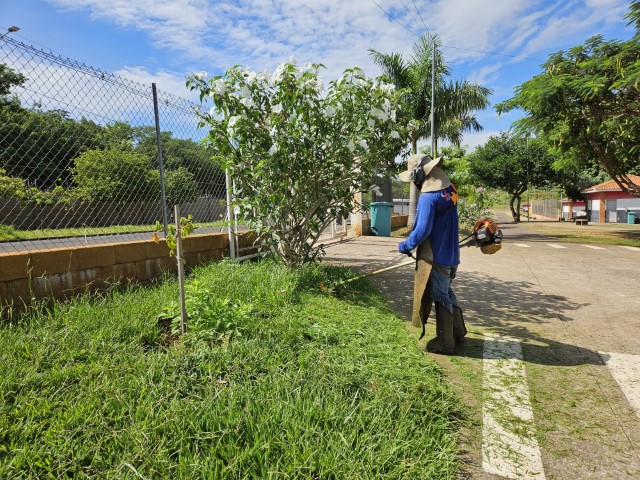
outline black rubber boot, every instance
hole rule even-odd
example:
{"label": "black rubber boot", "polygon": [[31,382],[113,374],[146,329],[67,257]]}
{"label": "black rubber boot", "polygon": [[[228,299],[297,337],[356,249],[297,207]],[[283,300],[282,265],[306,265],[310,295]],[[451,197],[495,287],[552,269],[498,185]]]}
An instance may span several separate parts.
{"label": "black rubber boot", "polygon": [[462,309],[458,305],[453,305],[453,325],[454,335],[456,342],[460,343],[464,343],[467,332],[464,320],[463,313]]}
{"label": "black rubber boot", "polygon": [[434,353],[449,355],[454,353],[455,341],[453,326],[454,321],[453,314],[448,311],[441,302],[435,302],[436,322],[436,337],[428,342],[427,346],[427,350]]}

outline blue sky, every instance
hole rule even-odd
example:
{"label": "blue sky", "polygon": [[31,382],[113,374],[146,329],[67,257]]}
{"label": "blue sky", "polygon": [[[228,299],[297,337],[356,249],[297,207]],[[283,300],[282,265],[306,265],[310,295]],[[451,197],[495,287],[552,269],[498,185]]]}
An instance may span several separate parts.
{"label": "blue sky", "polygon": [[[628,6],[627,0],[374,0],[226,0],[0,0],[0,29],[4,32],[11,24],[20,27],[20,31],[11,35],[26,43],[33,43],[97,68],[145,83],[156,82],[159,88],[185,97],[189,95],[184,86],[184,77],[199,70],[218,75],[234,64],[248,65],[253,70],[273,69],[294,55],[300,63],[319,62],[327,66],[321,75],[327,84],[346,68],[360,66],[371,76],[379,73],[367,53],[370,48],[385,52],[399,52],[409,55],[416,36],[429,30],[438,34],[445,46],[444,53],[456,79],[465,78],[485,85],[493,89],[492,104],[508,98],[515,87],[540,72],[540,66],[549,54],[582,43],[592,35],[601,34],[608,39],[627,39],[634,33],[623,18]],[[464,143],[472,148],[484,142],[488,136],[509,129],[515,114],[498,119],[493,109],[477,113],[484,132],[465,135]]]}

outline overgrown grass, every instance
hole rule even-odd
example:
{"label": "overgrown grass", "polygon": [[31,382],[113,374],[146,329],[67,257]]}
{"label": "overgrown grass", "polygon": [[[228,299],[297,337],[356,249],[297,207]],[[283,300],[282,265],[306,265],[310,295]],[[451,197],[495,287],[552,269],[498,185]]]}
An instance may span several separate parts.
{"label": "overgrown grass", "polygon": [[[105,227],[70,228],[48,229],[24,230],[19,230],[9,225],[4,225],[0,224],[0,242],[31,240],[54,238],[78,237],[98,235],[106,235],[128,233],[138,233],[151,232],[155,231],[155,225],[117,225]],[[193,225],[197,228],[212,227],[220,227],[224,226],[223,220],[218,222],[198,223]]]}
{"label": "overgrown grass", "polygon": [[456,470],[457,406],[434,364],[407,335],[401,320],[389,311],[367,282],[353,282],[330,295],[325,288],[350,274],[345,270],[316,267],[291,271],[275,263],[237,264],[225,262],[197,270],[192,276],[213,295],[250,307],[251,319],[241,335],[217,341],[182,341],[168,346],[157,326],[156,314],[177,297],[177,286],[172,281],[154,288],[114,291],[100,298],[83,298],[55,304],[26,319],[3,327],[0,336],[0,478],[243,478],[326,478],[345,479],[382,478],[453,478]]}

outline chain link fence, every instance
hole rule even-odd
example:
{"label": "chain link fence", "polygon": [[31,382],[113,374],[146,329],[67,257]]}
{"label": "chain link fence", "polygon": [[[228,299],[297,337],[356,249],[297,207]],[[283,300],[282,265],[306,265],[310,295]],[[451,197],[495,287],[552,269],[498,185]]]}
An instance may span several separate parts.
{"label": "chain link fence", "polygon": [[562,217],[562,206],[561,201],[562,195],[562,191],[557,189],[544,190],[532,189],[525,198],[527,198],[530,205],[531,210],[530,214],[534,217],[544,219],[560,220]]}
{"label": "chain link fence", "polygon": [[0,41],[0,252],[5,252],[149,238],[157,221],[164,224],[173,222],[173,204],[179,204],[183,216],[191,214],[198,232],[222,231],[226,213],[226,189],[224,172],[213,162],[207,149],[201,142],[207,131],[198,127],[198,105],[175,95],[93,68],[56,54],[6,37]]}

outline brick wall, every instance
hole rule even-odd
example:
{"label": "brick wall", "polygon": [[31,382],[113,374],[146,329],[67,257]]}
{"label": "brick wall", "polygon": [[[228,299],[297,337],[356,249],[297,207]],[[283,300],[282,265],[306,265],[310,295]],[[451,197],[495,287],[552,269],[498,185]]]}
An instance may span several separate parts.
{"label": "brick wall", "polygon": [[[169,257],[169,251],[164,240],[157,244],[152,240],[92,246],[84,246],[43,250],[20,253],[0,254],[0,305],[22,305],[36,299],[48,297],[63,298],[87,290],[98,290],[103,289],[116,282],[134,281],[143,283],[149,282],[162,276],[164,272],[177,273],[176,257]],[[229,255],[229,245],[227,233],[192,235],[183,240],[184,256],[187,267],[193,267],[201,263],[218,260]],[[253,238],[249,232],[240,236],[239,242],[241,247],[250,247],[253,243]]]}

